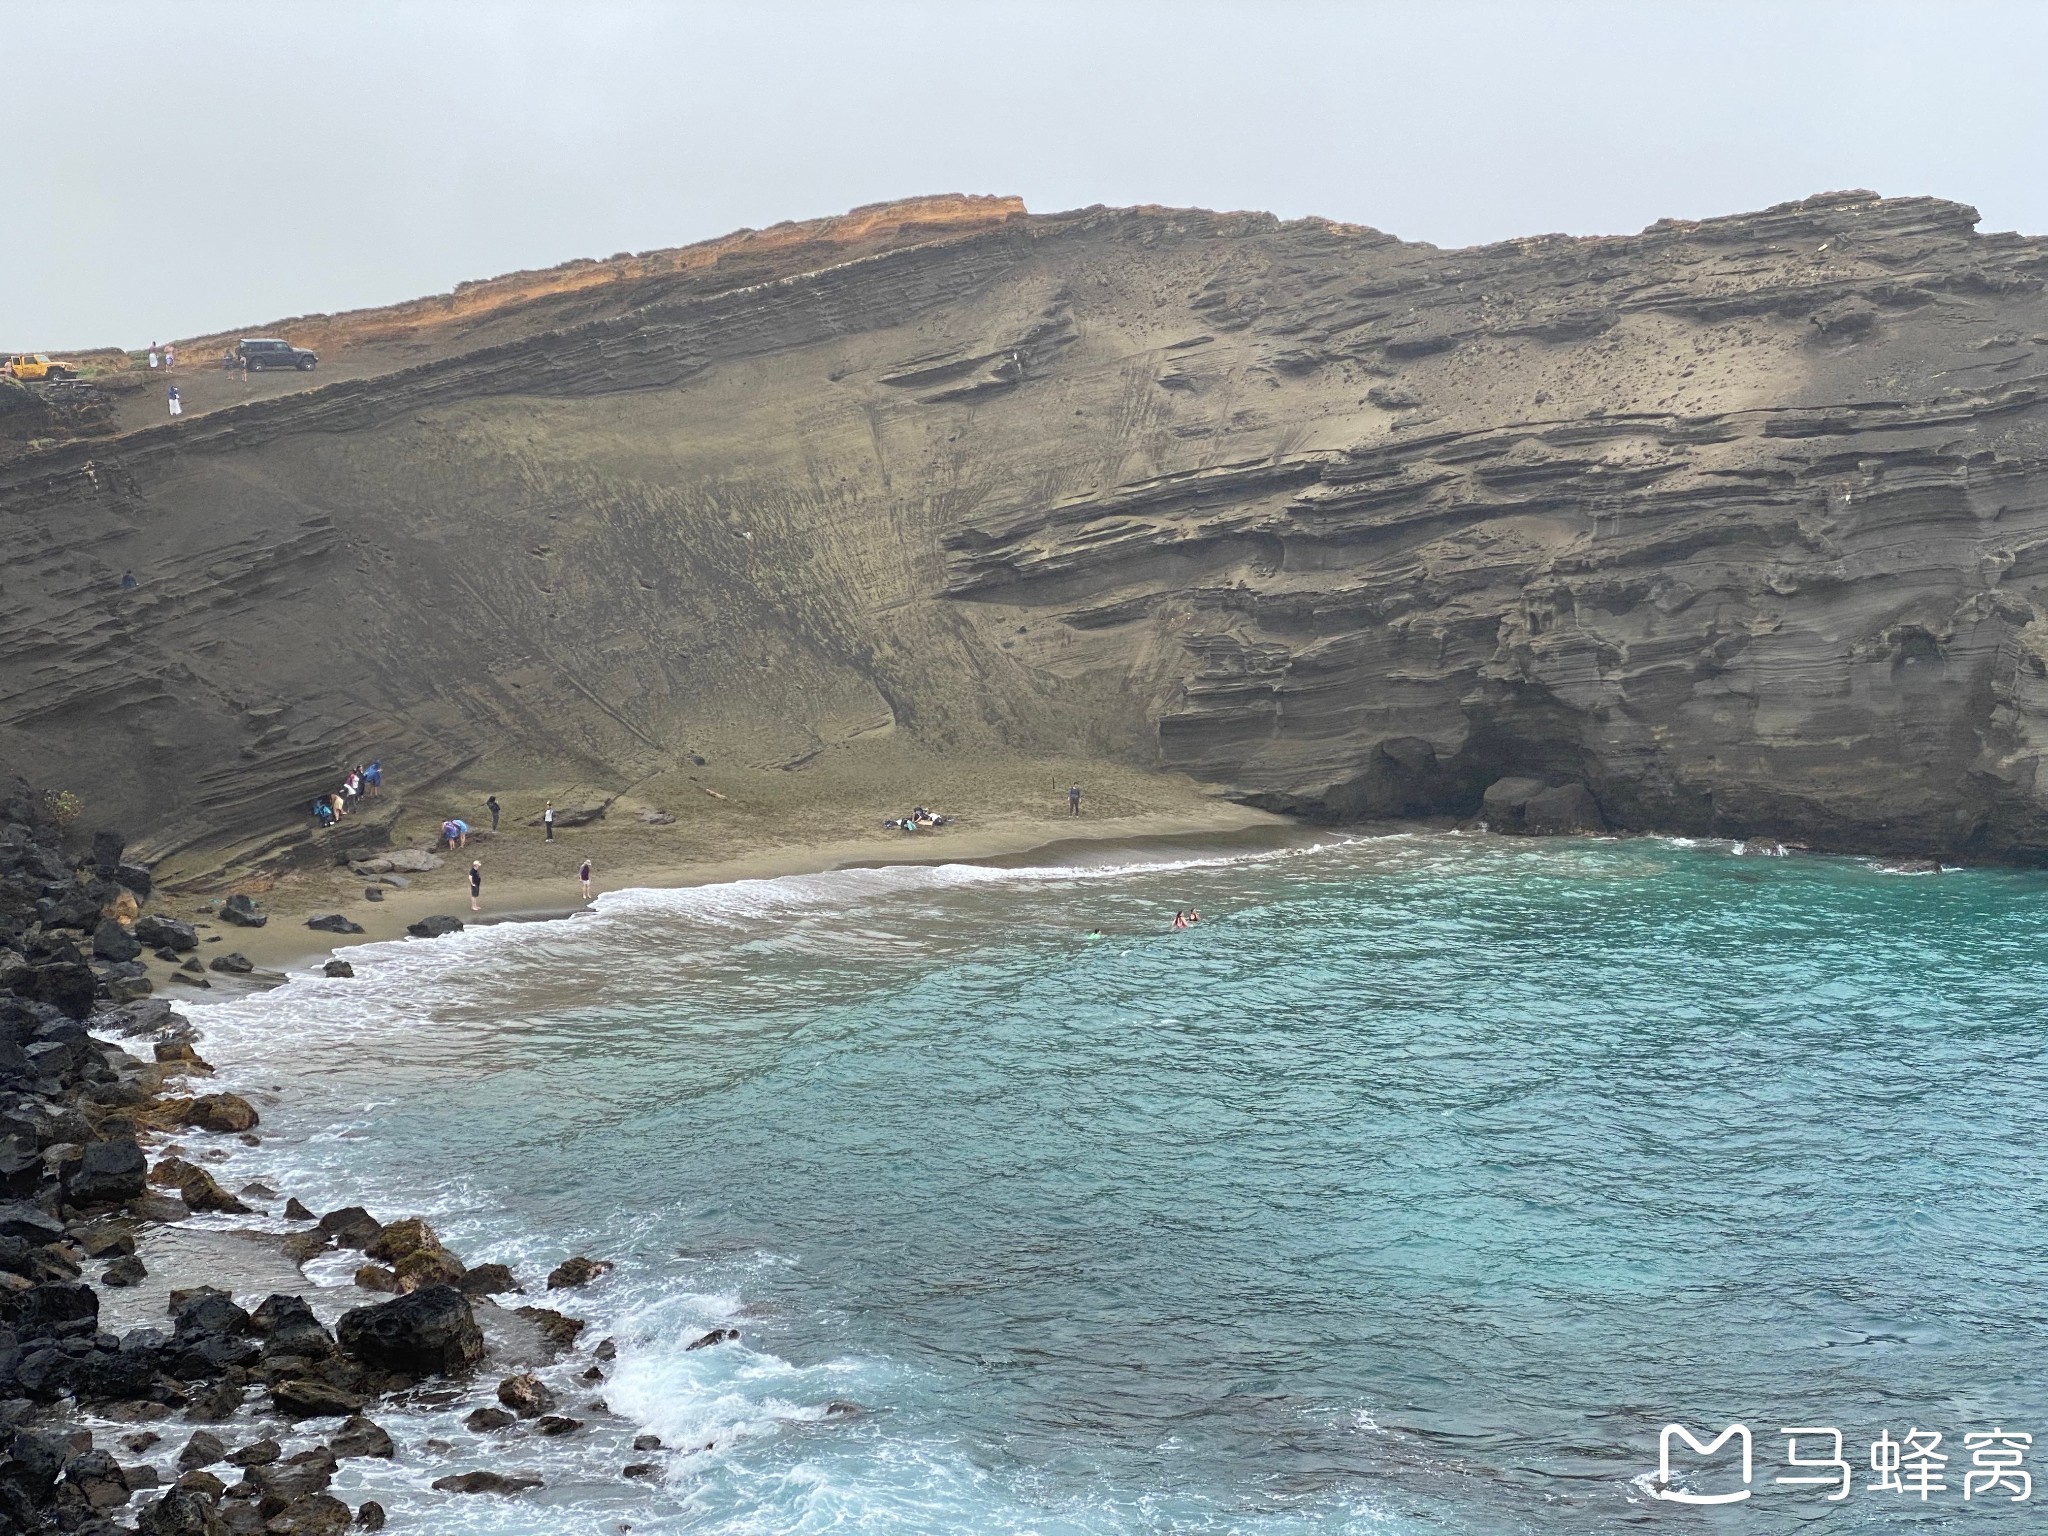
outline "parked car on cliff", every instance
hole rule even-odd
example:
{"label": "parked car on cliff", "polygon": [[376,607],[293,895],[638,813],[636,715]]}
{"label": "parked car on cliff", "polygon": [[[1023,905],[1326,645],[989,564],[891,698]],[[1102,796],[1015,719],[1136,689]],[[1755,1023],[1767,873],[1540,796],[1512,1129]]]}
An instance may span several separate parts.
{"label": "parked car on cliff", "polygon": [[270,338],[246,338],[237,343],[236,352],[250,371],[290,368],[308,371],[317,367],[317,355],[311,350],[292,346],[286,341]]}
{"label": "parked car on cliff", "polygon": [[27,382],[70,379],[76,376],[76,371],[68,365],[54,361],[46,354],[15,354],[7,357],[5,371],[16,380]]}

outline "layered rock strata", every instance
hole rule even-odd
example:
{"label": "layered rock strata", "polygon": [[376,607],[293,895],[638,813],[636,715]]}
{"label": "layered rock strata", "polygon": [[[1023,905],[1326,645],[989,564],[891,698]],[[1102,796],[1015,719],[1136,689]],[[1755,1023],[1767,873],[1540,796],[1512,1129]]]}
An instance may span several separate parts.
{"label": "layered rock strata", "polygon": [[790,770],[875,731],[904,731],[932,752],[1092,752],[1184,771],[1264,806],[1324,815],[1471,814],[1503,776],[1584,786],[1606,824],[1928,853],[2048,857],[2048,785],[2040,781],[2047,688],[2048,244],[1977,232],[1973,209],[1852,192],[1610,240],[1546,237],[1449,252],[1334,223],[1147,209],[907,223],[831,262],[818,244],[736,286],[649,270],[437,334],[425,359],[98,440],[44,445],[1,466],[0,753],[43,781],[87,787],[151,852],[257,843],[349,759],[404,759],[412,783],[476,774],[512,752],[566,762],[614,789],[708,751]]}

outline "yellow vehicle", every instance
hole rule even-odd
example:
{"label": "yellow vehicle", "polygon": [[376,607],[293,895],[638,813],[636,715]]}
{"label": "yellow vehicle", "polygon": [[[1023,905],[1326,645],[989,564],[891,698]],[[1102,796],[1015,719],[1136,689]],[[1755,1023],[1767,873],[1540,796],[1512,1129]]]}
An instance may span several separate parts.
{"label": "yellow vehicle", "polygon": [[6,358],[6,370],[15,380],[26,381],[62,380],[77,376],[73,368],[54,361],[45,354],[16,354]]}

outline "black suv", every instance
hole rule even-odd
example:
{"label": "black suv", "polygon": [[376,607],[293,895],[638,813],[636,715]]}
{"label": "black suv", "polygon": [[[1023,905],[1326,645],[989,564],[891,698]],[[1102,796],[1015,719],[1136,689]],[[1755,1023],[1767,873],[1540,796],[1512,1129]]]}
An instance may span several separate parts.
{"label": "black suv", "polygon": [[242,339],[235,349],[249,371],[289,368],[312,370],[317,366],[317,355],[311,350],[294,347],[280,339]]}

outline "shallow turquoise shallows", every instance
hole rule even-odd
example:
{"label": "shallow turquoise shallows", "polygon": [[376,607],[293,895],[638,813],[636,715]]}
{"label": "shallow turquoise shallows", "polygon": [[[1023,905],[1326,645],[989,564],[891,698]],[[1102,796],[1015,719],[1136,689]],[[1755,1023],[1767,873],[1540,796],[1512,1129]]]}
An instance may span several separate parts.
{"label": "shallow turquoise shallows", "polygon": [[[460,1422],[495,1382],[392,1416],[397,1464],[347,1463],[341,1490],[382,1499],[410,1529],[461,1532],[1512,1532],[1876,1530],[2028,1525],[2011,1483],[1962,1499],[1971,1432],[2048,1433],[2048,1071],[2048,878],[2010,872],[1897,875],[1860,860],[1734,857],[1730,847],[1647,840],[1532,843],[1432,833],[1243,852],[1160,849],[1054,868],[899,868],[604,898],[594,916],[354,951],[355,981],[305,977],[274,993],[197,1010],[224,1078],[264,1102],[268,1140],[229,1165],[321,1206],[363,1200],[384,1217],[424,1210],[468,1260],[507,1259],[530,1284],[572,1251],[617,1261],[617,1274],[559,1304],[619,1344],[599,1383],[586,1350],[549,1374],[583,1431],[557,1440],[471,1434]],[[1755,1445],[1749,1501],[1697,1509],[1656,1499],[1660,1427],[1675,1420],[1704,1437],[1740,1421]],[[1938,1430],[1946,1485],[1921,1498],[1875,1487],[1869,1443]],[[1787,1427],[1841,1429],[1853,1492],[1784,1485]],[[516,1501],[431,1493],[432,1478],[478,1466],[533,1468],[550,1486]],[[1671,1492],[1741,1492],[1729,1446],[1710,1466],[1680,1449]],[[738,1342],[686,1350],[712,1327],[737,1327]],[[1169,933],[1173,909],[1194,904],[1206,921]]]}

